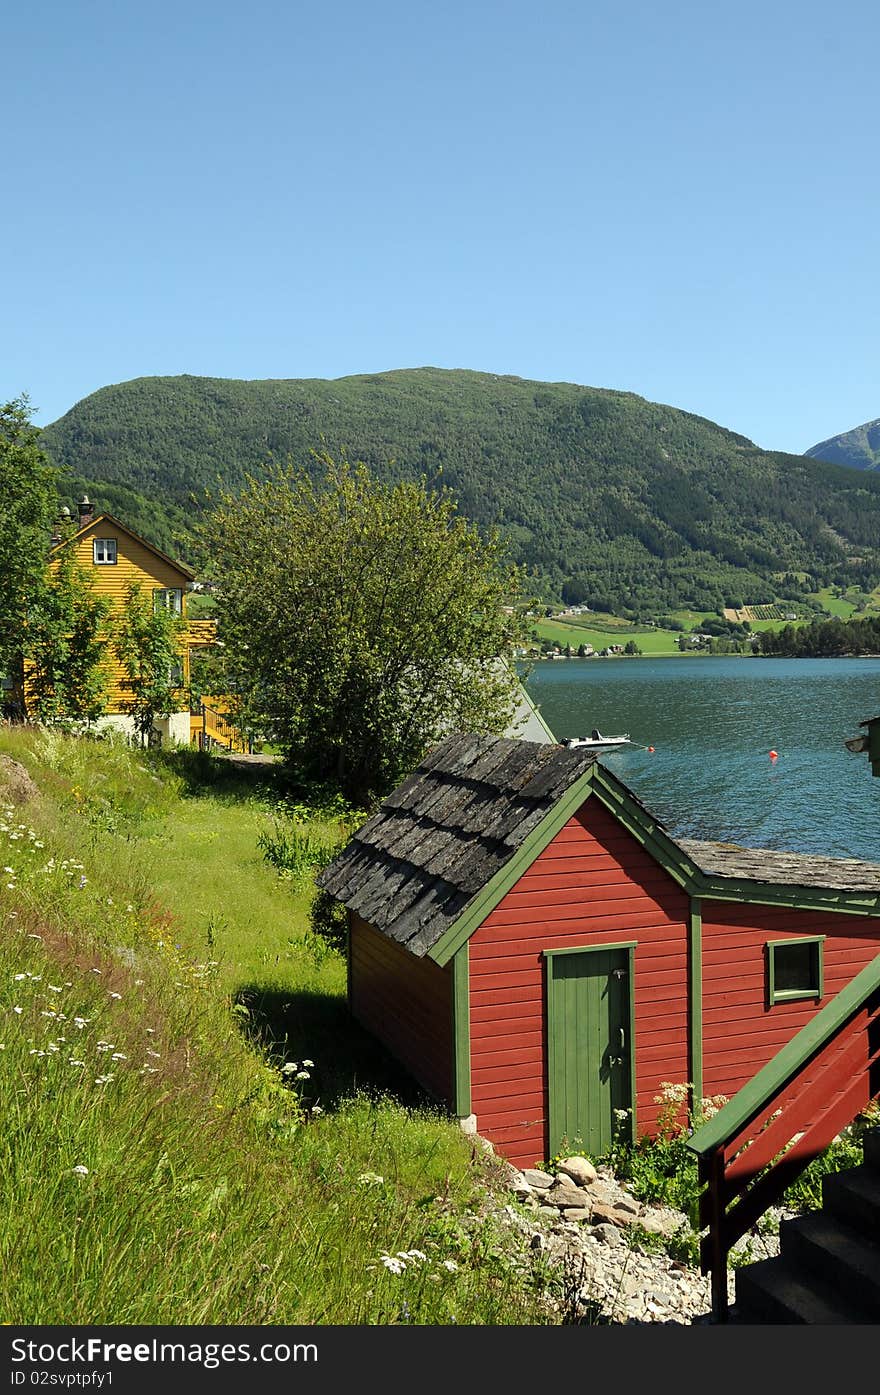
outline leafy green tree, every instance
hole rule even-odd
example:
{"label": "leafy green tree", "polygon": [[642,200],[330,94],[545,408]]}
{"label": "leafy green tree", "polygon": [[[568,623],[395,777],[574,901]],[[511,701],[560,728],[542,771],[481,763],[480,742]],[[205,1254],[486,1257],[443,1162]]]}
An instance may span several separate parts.
{"label": "leafy green tree", "polygon": [[0,670],[21,681],[26,614],[46,583],[46,554],[52,524],[57,508],[57,473],[40,447],[38,430],[30,423],[27,399],[23,397],[0,405]]}
{"label": "leafy green tree", "polygon": [[113,646],[125,674],[121,686],[130,695],[123,702],[123,709],[132,715],[136,732],[142,745],[148,745],[156,717],[166,717],[178,707],[183,676],[181,643],[184,622],[168,610],[154,605],[152,596],[144,594],[141,584],[134,582],[127,584],[123,612]]}
{"label": "leafy green tree", "polygon": [[111,607],[110,599],[94,594],[88,575],[78,563],[72,548],[59,551],[56,563],[29,610],[27,629],[27,705],[29,714],[46,723],[91,723],[103,712],[107,683],[107,672],[103,662],[105,647],[102,625]]}
{"label": "leafy green tree", "polygon": [[413,767],[431,744],[451,730],[503,731],[512,714],[517,688],[515,673],[505,662],[524,633],[520,572],[508,562],[504,545],[459,516],[450,491],[430,492],[425,481],[382,484],[361,463],[336,462],[327,454],[318,458],[323,474],[314,481],[304,469],[277,467],[265,483],[251,482],[239,499],[223,498],[203,530],[203,539],[215,561],[219,627],[247,722],[279,744],[289,764],[305,778],[332,778],[349,797],[360,799],[388,789]]}

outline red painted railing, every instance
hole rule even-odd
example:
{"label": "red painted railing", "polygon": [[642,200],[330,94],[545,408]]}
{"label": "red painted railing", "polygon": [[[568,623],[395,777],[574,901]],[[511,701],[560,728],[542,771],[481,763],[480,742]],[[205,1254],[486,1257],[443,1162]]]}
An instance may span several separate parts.
{"label": "red painted railing", "polygon": [[700,1199],[701,1228],[709,1228],[701,1243],[701,1269],[712,1276],[712,1308],[717,1322],[727,1316],[727,1255],[734,1244],[781,1195],[798,1174],[880,1094],[880,955],[804,1027],[752,1081],[688,1140],[688,1147],[699,1156],[699,1180],[705,1187]]}

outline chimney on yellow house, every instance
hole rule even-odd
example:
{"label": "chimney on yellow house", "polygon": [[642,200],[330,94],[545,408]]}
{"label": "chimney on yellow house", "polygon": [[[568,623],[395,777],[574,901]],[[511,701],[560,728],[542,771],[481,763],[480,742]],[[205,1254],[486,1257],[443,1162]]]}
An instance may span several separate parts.
{"label": "chimney on yellow house", "polygon": [[50,539],[50,546],[54,546],[61,542],[69,528],[71,519],[70,508],[63,507],[60,512],[53,525],[52,533]]}
{"label": "chimney on yellow house", "polygon": [[88,495],[84,495],[78,506],[79,516],[79,527],[81,528],[87,525],[94,518],[95,510],[95,505],[89,501]]}

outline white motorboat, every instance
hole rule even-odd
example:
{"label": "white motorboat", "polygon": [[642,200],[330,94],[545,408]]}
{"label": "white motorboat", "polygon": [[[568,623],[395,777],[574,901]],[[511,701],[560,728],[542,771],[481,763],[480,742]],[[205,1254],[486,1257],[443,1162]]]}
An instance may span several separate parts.
{"label": "white motorboat", "polygon": [[565,739],[560,743],[567,748],[585,748],[602,749],[631,744],[629,734],[606,736],[602,735],[598,729],[594,729],[589,737],[578,737]]}

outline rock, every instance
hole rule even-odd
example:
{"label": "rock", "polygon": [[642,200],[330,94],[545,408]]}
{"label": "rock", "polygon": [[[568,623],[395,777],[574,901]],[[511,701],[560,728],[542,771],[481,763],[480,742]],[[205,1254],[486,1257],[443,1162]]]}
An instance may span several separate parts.
{"label": "rock", "polygon": [[38,796],[38,788],[22,764],[5,754],[0,754],[0,802],[10,803],[17,806],[28,802]]}
{"label": "rock", "polygon": [[682,1226],[682,1216],[674,1213],[669,1214],[659,1213],[646,1209],[643,1215],[639,1217],[639,1223],[642,1228],[650,1233],[669,1237],[675,1233]]}
{"label": "rock", "polygon": [[517,1198],[525,1198],[533,1195],[532,1187],[523,1178],[513,1184],[511,1189]]}
{"label": "rock", "polygon": [[610,1206],[605,1203],[600,1202],[592,1204],[592,1219],[594,1224],[608,1223],[620,1227],[632,1225],[636,1218],[630,1211],[621,1209],[616,1206]]}
{"label": "rock", "polygon": [[564,1209],[562,1213],[566,1221],[578,1222],[583,1221],[589,1221],[591,1218],[591,1208],[582,1206],[580,1207],[569,1207]]}
{"label": "rock", "polygon": [[573,1156],[559,1162],[559,1172],[573,1179],[577,1185],[587,1187],[593,1184],[597,1179],[597,1171],[593,1164],[583,1157],[579,1156]]}
{"label": "rock", "polygon": [[548,1201],[561,1208],[568,1207],[581,1207],[588,1203],[588,1196],[568,1180],[568,1185],[555,1184],[545,1195]]}
{"label": "rock", "polygon": [[541,1232],[535,1232],[530,1239],[530,1250],[540,1253],[547,1249],[547,1239]]}
{"label": "rock", "polygon": [[634,1199],[624,1195],[618,1195],[613,1204],[616,1210],[631,1214],[633,1217],[640,1216],[644,1209],[641,1204]]}
{"label": "rock", "polygon": [[521,1175],[524,1181],[528,1183],[530,1187],[536,1190],[546,1190],[552,1186],[554,1179],[552,1175],[538,1169],[523,1169]]}
{"label": "rock", "polygon": [[614,1224],[603,1223],[593,1228],[592,1234],[601,1242],[609,1246],[619,1246],[625,1243],[619,1229]]}
{"label": "rock", "polygon": [[548,1218],[549,1219],[554,1219],[558,1218],[558,1212],[556,1207],[547,1204],[538,1206],[538,1214]]}

